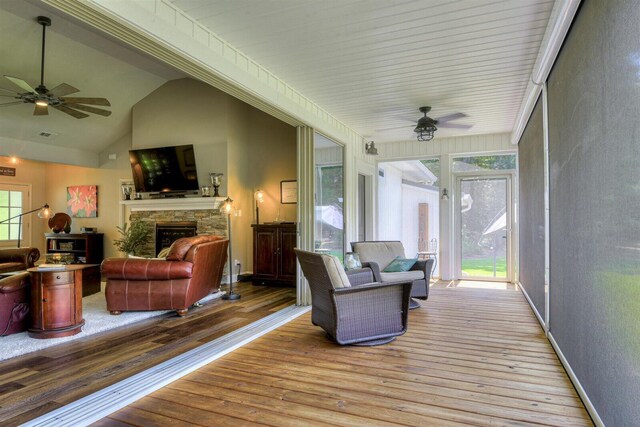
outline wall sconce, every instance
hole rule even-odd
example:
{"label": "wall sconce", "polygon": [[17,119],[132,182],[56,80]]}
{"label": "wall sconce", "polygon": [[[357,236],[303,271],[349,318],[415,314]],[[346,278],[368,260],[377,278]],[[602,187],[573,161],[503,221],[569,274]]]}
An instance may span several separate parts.
{"label": "wall sconce", "polygon": [[378,151],[373,141],[371,141],[366,143],[365,144],[365,153],[369,155],[378,155]]}
{"label": "wall sconce", "polygon": [[254,194],[255,203],[256,211],[256,224],[259,224],[259,204],[264,202],[264,194],[262,190],[258,189]]}
{"label": "wall sconce", "polygon": [[442,192],[441,199],[444,201],[448,201],[449,199],[448,193],[446,188],[444,188]]}

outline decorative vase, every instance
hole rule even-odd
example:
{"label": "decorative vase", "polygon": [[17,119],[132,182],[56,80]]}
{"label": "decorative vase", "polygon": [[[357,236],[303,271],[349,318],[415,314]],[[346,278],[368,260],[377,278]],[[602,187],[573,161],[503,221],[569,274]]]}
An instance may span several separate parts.
{"label": "decorative vase", "polygon": [[69,222],[66,222],[64,228],[64,232],[68,234],[71,232],[71,228]]}

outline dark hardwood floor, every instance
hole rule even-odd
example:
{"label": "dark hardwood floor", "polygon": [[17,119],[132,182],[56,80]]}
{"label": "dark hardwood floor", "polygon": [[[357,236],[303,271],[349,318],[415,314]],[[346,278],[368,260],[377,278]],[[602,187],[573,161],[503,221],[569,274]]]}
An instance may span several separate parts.
{"label": "dark hardwood floor", "polygon": [[0,425],[18,425],[87,395],[230,332],[295,303],[295,288],[254,286],[249,283],[238,283],[236,289],[243,299],[234,302],[224,301],[220,299],[207,303],[203,307],[191,309],[186,317],[180,318],[173,313],[147,320],[136,324],[51,347],[34,353],[0,362]]}

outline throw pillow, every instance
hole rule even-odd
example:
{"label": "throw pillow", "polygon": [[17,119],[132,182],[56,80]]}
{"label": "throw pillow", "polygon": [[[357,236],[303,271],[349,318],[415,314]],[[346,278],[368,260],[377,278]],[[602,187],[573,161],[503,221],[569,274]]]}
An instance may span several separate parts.
{"label": "throw pillow", "polygon": [[411,269],[416,262],[417,262],[417,258],[410,258],[408,259],[398,256],[386,267],[382,271],[386,273],[401,272],[405,272]]}

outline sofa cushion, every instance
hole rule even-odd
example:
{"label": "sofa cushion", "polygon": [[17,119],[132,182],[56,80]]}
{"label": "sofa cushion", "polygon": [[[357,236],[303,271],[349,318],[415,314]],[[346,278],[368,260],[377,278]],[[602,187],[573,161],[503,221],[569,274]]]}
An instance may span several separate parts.
{"label": "sofa cushion", "polygon": [[417,258],[404,258],[397,256],[391,263],[385,267],[382,271],[386,273],[403,272],[410,270],[414,266],[417,261]]}
{"label": "sofa cushion", "polygon": [[329,277],[334,288],[340,288],[351,287],[351,284],[345,271],[340,260],[336,256],[323,254],[321,257],[329,275]]}
{"label": "sofa cushion", "polygon": [[358,253],[359,256],[362,263],[369,262],[376,262],[381,270],[391,263],[397,256],[404,257],[405,255],[402,243],[398,241],[383,241],[377,242],[374,241],[370,242],[357,242],[353,243],[353,250]]}
{"label": "sofa cushion", "polygon": [[410,281],[421,280],[425,278],[424,272],[420,270],[409,270],[411,271],[401,272],[387,273],[381,272],[381,278],[383,282],[393,282]]}

